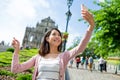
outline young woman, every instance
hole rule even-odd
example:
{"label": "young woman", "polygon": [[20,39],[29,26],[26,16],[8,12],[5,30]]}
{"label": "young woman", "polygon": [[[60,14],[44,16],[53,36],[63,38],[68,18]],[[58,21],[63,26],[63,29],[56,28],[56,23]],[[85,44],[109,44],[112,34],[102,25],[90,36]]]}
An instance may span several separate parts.
{"label": "young woman", "polygon": [[34,71],[33,75],[32,80],[64,80],[64,73],[66,69],[67,64],[69,61],[70,60],[80,53],[82,53],[84,50],[89,40],[94,27],[94,20],[92,14],[88,12],[89,11],[83,8],[82,11],[82,15],[84,19],[88,22],[90,26],[88,28],[85,35],[81,41],[78,45],[78,46],[69,51],[61,52],[62,44],[62,37],[61,33],[58,29],[54,28],[48,31],[43,38],[39,51],[39,54],[32,57],[32,58],[25,62],[21,64],[19,62],[19,50],[20,44],[18,40],[14,38],[12,42],[12,44],[15,50],[14,49],[13,59],[12,57],[11,71],[15,73],[20,72],[21,72],[28,69],[32,67],[34,67]]}

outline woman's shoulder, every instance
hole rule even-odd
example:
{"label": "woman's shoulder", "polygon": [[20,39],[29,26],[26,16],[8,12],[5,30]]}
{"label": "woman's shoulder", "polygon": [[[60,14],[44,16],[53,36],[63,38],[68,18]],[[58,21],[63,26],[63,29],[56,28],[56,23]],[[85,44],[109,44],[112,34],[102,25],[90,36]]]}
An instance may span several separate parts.
{"label": "woman's shoulder", "polygon": [[35,55],[31,58],[35,58],[36,59],[42,57],[38,54]]}
{"label": "woman's shoulder", "polygon": [[68,55],[69,51],[66,51],[59,53],[59,57],[64,57],[69,55],[69,53]]}

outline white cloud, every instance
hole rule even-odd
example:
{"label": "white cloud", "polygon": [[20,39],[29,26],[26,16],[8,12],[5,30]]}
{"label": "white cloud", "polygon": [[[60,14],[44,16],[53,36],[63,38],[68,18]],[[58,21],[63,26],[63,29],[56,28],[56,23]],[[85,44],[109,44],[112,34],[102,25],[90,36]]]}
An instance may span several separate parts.
{"label": "white cloud", "polygon": [[48,0],[39,0],[36,2],[40,5],[39,6],[46,8],[50,8],[50,2],[49,4]]}
{"label": "white cloud", "polygon": [[106,0],[99,0],[99,2],[104,2]]}
{"label": "white cloud", "polygon": [[20,17],[25,18],[30,18],[30,19],[36,16],[36,12],[34,8],[34,6],[30,0],[11,0],[11,1],[8,5],[7,13],[11,16],[18,18]]}
{"label": "white cloud", "polygon": [[[0,7],[0,12],[3,12],[1,13],[0,14],[1,16],[0,23],[1,21],[0,25],[2,26],[0,32],[0,41],[4,40],[6,42],[11,42],[12,38],[15,37],[22,43],[22,40],[24,36],[25,28],[28,25],[26,24],[31,25],[32,23],[32,26],[31,27],[35,25],[37,22],[37,21],[41,20],[40,16],[41,17],[43,18],[48,17],[47,14],[43,13],[45,12],[48,13],[48,15],[51,16],[51,15],[49,15],[49,13],[51,14],[52,14],[52,12],[50,8],[50,3],[46,0],[35,0],[37,1],[29,0],[11,0],[9,1],[2,1],[2,5]],[[43,11],[44,10],[46,11]]]}
{"label": "white cloud", "polygon": [[[6,5],[1,6],[0,12],[2,12],[0,21],[1,22],[0,25],[2,26],[0,32],[0,41],[4,40],[6,42],[11,42],[12,38],[15,37],[22,43],[23,36],[25,31],[25,26],[26,28],[27,24],[31,24],[29,23],[31,22],[35,19],[37,14],[36,13],[36,9],[34,8],[34,4],[30,1],[32,0],[9,0],[11,1],[6,1],[2,2]],[[2,9],[3,7],[4,9],[4,10]]]}

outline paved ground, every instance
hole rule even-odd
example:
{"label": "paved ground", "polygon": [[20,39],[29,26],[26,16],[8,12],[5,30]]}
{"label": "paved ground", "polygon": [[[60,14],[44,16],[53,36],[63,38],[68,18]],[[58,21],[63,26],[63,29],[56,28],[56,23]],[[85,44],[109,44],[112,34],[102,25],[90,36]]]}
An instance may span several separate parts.
{"label": "paved ground", "polygon": [[75,65],[74,63],[73,68],[68,68],[69,76],[70,76],[70,80],[120,80],[120,72],[117,73],[119,74],[114,74],[114,70],[110,69],[109,68],[108,72],[104,72],[102,73],[99,71],[97,69],[92,71],[92,72],[83,68],[81,68],[81,65],[79,69],[76,69]]}

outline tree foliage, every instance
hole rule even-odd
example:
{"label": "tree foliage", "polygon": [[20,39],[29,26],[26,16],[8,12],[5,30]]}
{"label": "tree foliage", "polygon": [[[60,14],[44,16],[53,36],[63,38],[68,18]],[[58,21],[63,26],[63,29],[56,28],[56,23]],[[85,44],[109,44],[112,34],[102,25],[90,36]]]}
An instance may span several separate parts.
{"label": "tree foliage", "polygon": [[75,38],[72,43],[72,45],[66,50],[71,50],[72,49],[78,45],[81,39],[80,37],[75,37]]}
{"label": "tree foliage", "polygon": [[[94,34],[95,33],[90,43],[89,42],[89,48],[91,47],[92,49],[93,47],[95,51],[93,51],[97,54],[99,54],[103,56],[108,56],[108,52],[110,55],[110,53],[114,54],[112,53],[119,53],[120,51],[120,0],[105,0],[105,2],[100,2],[102,3],[93,2],[96,3],[99,7],[100,5],[101,9],[92,11],[94,15],[96,27],[95,28]],[[93,45],[90,45],[91,44],[93,43]],[[94,44],[94,47],[93,46]]]}

